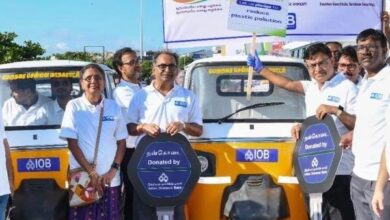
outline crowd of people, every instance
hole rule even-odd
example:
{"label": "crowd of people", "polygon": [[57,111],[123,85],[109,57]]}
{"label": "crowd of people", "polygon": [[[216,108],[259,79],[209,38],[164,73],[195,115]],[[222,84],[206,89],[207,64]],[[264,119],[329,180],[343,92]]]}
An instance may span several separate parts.
{"label": "crowd of people", "polygon": [[[104,98],[105,78],[103,69],[97,64],[86,65],[80,72],[80,84],[83,91],[82,97],[71,98],[72,83],[70,79],[50,79],[53,99],[40,95],[36,90],[35,81],[31,79],[10,81],[11,98],[4,103],[0,124],[0,134],[3,140],[0,147],[0,220],[4,219],[4,211],[9,197],[13,192],[13,177],[9,148],[3,126],[16,125],[61,124],[60,137],[67,141],[70,152],[70,169],[80,167],[87,171],[95,188],[104,195],[99,202],[80,207],[70,207],[69,219],[122,219],[133,219],[156,220],[156,209],[145,204],[134,190],[127,175],[127,166],[138,143],[144,135],[155,137],[164,132],[173,135],[180,132],[186,135],[197,136],[202,134],[202,115],[197,97],[192,92],[174,83],[179,72],[177,55],[169,51],[158,52],[154,55],[152,74],[154,78],[150,85],[142,88],[140,84],[140,64],[136,52],[127,47],[119,50],[114,54],[113,65],[119,76],[119,81],[113,92],[114,100]],[[366,29],[359,33],[356,39],[356,46],[347,46],[343,48],[339,42],[316,43],[309,46],[305,51],[304,58],[311,80],[303,81],[295,81],[273,72],[264,66],[257,54],[248,55],[248,64],[259,74],[277,86],[305,96],[306,116],[315,115],[319,120],[330,114],[342,139],[339,145],[343,147],[343,154],[332,187],[323,194],[323,219],[390,219],[390,188],[388,184],[390,167],[390,135],[390,67],[386,61],[390,36],[389,16],[386,12],[383,17],[384,32],[372,29]],[[95,167],[91,164],[94,153],[99,121],[102,120],[99,149]],[[175,210],[175,220],[185,219],[184,206],[177,206]],[[292,138],[299,139],[300,123],[291,128]],[[121,195],[124,197],[124,213],[120,207]]]}

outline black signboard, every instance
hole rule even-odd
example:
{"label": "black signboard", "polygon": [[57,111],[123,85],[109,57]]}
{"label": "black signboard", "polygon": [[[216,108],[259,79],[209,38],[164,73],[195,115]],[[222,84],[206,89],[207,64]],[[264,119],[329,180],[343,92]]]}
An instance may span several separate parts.
{"label": "black signboard", "polygon": [[337,129],[331,116],[327,115],[323,120],[319,120],[314,116],[309,117],[303,122],[300,134],[300,138],[297,142],[294,152],[294,166],[295,172],[302,190],[306,193],[319,193],[326,192],[332,186],[337,168],[339,164],[342,153],[342,149],[339,145],[340,138]]}
{"label": "black signboard", "polygon": [[186,137],[180,134],[172,136],[166,133],[162,133],[158,137],[154,138],[146,135],[140,141],[128,165],[128,175],[136,191],[144,202],[149,205],[156,207],[175,206],[184,204],[187,198],[190,194],[195,186],[200,176],[200,164],[196,154]]}

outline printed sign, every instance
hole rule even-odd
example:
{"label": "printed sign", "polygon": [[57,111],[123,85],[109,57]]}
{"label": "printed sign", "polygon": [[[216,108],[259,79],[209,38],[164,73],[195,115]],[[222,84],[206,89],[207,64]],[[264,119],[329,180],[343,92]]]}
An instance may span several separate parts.
{"label": "printed sign", "polygon": [[17,168],[18,172],[40,172],[55,171],[59,171],[60,169],[60,159],[57,157],[52,157],[50,158],[21,158],[17,159]]}
{"label": "printed sign", "polygon": [[332,186],[336,171],[341,158],[342,150],[338,145],[340,138],[337,129],[331,116],[327,115],[323,120],[319,120],[314,116],[308,118],[303,122],[301,131],[300,132],[300,138],[297,143],[294,152],[294,166],[298,180],[303,191],[307,193],[321,193],[327,191]]}
{"label": "printed sign", "polygon": [[278,160],[278,150],[276,149],[237,149],[236,152],[236,161],[239,162],[277,162]]}
{"label": "printed sign", "polygon": [[174,137],[164,133],[155,138],[148,136],[144,136],[139,143],[128,165],[128,173],[129,177],[141,199],[148,205],[157,207],[164,206],[174,206],[184,204],[187,198],[195,186],[200,176],[200,163],[188,140],[182,134],[176,134]]}
{"label": "printed sign", "polygon": [[228,19],[228,28],[234,30],[259,33],[263,34],[283,37],[286,35],[287,17],[287,8],[288,4],[287,0],[272,1],[256,0],[239,0],[235,1],[230,1],[230,7]]}

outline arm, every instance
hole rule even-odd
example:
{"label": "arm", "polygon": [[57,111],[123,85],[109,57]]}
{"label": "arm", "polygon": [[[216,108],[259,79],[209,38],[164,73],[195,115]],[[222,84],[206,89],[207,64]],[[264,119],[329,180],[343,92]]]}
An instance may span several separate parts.
{"label": "arm", "polygon": [[134,123],[128,123],[127,126],[127,130],[128,128],[129,135],[136,136],[140,135],[145,133],[146,134],[150,136],[155,137],[159,134],[160,134],[160,129],[158,125],[154,124],[150,124],[142,123],[138,124]]}
{"label": "arm", "polygon": [[14,192],[14,176],[12,163],[10,151],[9,145],[7,139],[3,139],[4,147],[5,147],[6,161],[6,165],[7,169],[8,177],[10,188],[11,194],[15,193]]}
{"label": "arm", "polygon": [[275,73],[268,69],[268,68],[264,67],[259,57],[255,51],[255,56],[249,55],[248,54],[248,59],[247,64],[252,67],[255,71],[268,80],[279,87],[290,91],[295,92],[302,94],[304,94],[304,89],[301,82],[292,80],[288,78]]}
{"label": "arm", "polygon": [[200,125],[196,123],[192,123],[176,122],[171,122],[167,127],[167,133],[171,134],[172,136],[181,131],[182,131],[187,134],[193,136],[199,136],[201,135],[203,131],[203,127]]}
{"label": "arm", "polygon": [[382,15],[383,29],[383,31],[387,39],[388,44],[390,45],[390,19],[389,12],[385,11],[384,11]]}
{"label": "arm", "polygon": [[[113,163],[120,164],[121,164],[122,161],[125,153],[126,147],[126,143],[125,139],[121,140],[118,140],[117,143],[117,148]],[[108,172],[103,175],[102,176],[102,187],[109,185],[110,185],[112,180],[115,176],[118,169],[114,168],[111,167]]]}
{"label": "arm", "polygon": [[384,148],[382,152],[381,160],[380,163],[380,167],[376,184],[372,201],[372,205],[374,213],[375,213],[379,218],[384,208],[384,203],[383,205],[384,199],[384,190],[387,184],[389,177],[389,175],[386,164],[386,148]]}
{"label": "arm", "polygon": [[316,113],[316,117],[320,120],[324,118],[326,114],[331,114],[336,115],[343,124],[350,130],[351,130],[354,128],[356,119],[355,115],[352,115],[344,111],[340,110],[337,106],[334,106],[322,104],[317,108]]}

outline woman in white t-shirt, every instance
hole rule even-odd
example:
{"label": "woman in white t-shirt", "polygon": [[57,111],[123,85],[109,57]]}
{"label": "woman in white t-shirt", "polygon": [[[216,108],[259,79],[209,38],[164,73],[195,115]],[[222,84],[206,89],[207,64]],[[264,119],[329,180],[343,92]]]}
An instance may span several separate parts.
{"label": "woman in white t-shirt", "polygon": [[[119,220],[121,216],[119,207],[120,195],[120,176],[119,165],[122,161],[125,150],[125,140],[128,136],[126,127],[122,115],[121,109],[114,100],[104,99],[102,93],[104,89],[104,72],[98,64],[90,64],[81,69],[80,79],[80,83],[84,92],[83,96],[69,101],[65,110],[61,128],[60,137],[66,139],[71,152],[70,163],[70,169],[81,167],[89,173],[93,185],[104,194],[99,201],[89,205],[75,208],[70,208],[69,219],[75,220],[88,219],[101,220],[106,219],[115,220]],[[103,109],[102,123],[98,153],[95,167],[91,165],[93,160],[101,110]]]}

